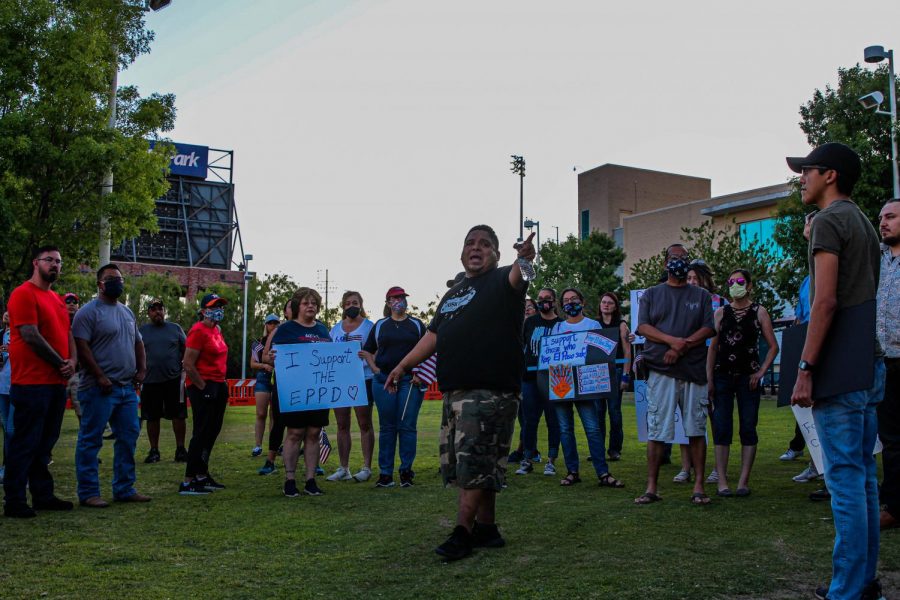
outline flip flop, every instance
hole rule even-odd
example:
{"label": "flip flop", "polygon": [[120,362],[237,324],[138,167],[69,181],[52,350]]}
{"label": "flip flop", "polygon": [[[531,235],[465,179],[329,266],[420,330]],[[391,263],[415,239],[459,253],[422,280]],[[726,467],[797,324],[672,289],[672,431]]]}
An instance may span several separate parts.
{"label": "flip flop", "polygon": [[734,496],[734,493],[728,488],[724,488],[722,489],[717,491],[715,495],[722,497],[730,497]]}
{"label": "flip flop", "polygon": [[691,502],[693,505],[704,506],[711,504],[711,500],[704,492],[695,492],[691,497]]}
{"label": "flip flop", "polygon": [[734,494],[738,497],[746,497],[750,495],[752,491],[748,488],[738,488]]}
{"label": "flip flop", "polygon": [[663,499],[662,497],[654,493],[646,492],[634,500],[634,503],[638,505],[644,505],[662,501]]}

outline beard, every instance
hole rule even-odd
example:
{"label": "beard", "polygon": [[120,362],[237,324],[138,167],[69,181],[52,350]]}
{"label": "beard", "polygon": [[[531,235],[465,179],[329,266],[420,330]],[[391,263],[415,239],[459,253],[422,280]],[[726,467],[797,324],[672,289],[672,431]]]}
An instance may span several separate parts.
{"label": "beard", "polygon": [[55,282],[58,278],[59,274],[58,272],[46,272],[40,271],[39,273],[41,278],[44,282],[51,283]]}
{"label": "beard", "polygon": [[900,236],[883,236],[882,239],[882,243],[888,246],[892,247],[900,244]]}

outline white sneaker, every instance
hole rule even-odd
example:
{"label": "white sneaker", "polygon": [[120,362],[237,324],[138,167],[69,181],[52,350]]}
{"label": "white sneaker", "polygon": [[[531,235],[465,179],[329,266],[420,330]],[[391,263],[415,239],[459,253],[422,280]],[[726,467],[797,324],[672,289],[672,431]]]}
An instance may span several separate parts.
{"label": "white sneaker", "polygon": [[341,466],[330,476],[325,479],[333,482],[340,481],[344,481],[352,479],[352,477],[348,469]]}
{"label": "white sneaker", "polygon": [[706,479],[706,483],[718,483],[719,481],[719,475],[715,469],[713,469],[710,473],[708,477]]}
{"label": "white sneaker", "polygon": [[814,480],[820,476],[814,464],[811,460],[807,467],[800,473],[791,479],[796,482],[802,483]]}
{"label": "white sneaker", "polygon": [[690,481],[690,476],[689,472],[685,471],[678,471],[680,472],[673,477],[673,483],[685,483]]}
{"label": "white sneaker", "polygon": [[545,466],[543,473],[546,476],[554,476],[558,473],[553,463],[548,461]]}
{"label": "white sneaker", "polygon": [[531,461],[526,459],[520,463],[520,467],[515,472],[515,474],[520,475],[526,475],[532,472],[534,469],[533,465]]}
{"label": "white sneaker", "polygon": [[803,455],[803,450],[795,451],[789,448],[788,450],[779,457],[779,460],[784,461],[791,461]]}
{"label": "white sneaker", "polygon": [[371,469],[367,467],[363,467],[355,474],[351,478],[357,482],[365,482],[371,478]]}

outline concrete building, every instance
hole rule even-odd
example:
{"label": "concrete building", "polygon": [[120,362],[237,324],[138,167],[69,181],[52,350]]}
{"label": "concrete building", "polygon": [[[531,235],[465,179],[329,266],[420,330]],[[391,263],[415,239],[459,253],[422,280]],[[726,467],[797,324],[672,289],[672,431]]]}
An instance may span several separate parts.
{"label": "concrete building", "polygon": [[594,230],[609,234],[625,252],[626,256],[621,275],[628,281],[631,268],[636,262],[656,255],[668,245],[681,239],[683,227],[697,227],[709,220],[723,228],[733,223],[747,244],[755,238],[764,243],[771,239],[775,224],[774,211],[779,201],[791,195],[790,184],[784,183],[711,198],[711,183],[709,179],[615,165],[607,164],[580,174],[578,179],[579,231],[582,239]]}

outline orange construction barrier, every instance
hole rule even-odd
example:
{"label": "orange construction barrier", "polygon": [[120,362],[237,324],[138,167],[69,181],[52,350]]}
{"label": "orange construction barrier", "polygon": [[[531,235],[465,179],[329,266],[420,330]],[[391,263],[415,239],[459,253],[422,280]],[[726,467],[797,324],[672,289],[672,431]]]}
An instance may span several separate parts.
{"label": "orange construction barrier", "polygon": [[424,395],[424,400],[442,400],[442,394],[440,391],[439,386],[437,381],[435,381],[429,385]]}
{"label": "orange construction barrier", "polygon": [[228,406],[250,406],[255,405],[255,399],[254,390],[256,379],[227,379],[229,394]]}

